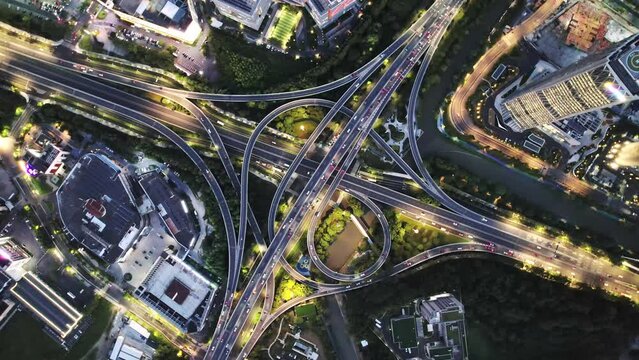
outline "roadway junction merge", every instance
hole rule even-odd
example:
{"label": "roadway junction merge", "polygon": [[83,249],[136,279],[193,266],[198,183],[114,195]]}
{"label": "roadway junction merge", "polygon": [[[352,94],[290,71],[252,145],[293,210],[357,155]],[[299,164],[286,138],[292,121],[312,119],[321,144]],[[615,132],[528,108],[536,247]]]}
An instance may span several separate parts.
{"label": "roadway junction merge", "polygon": [[[483,216],[459,204],[444,193],[422,165],[416,172],[372,130],[375,122],[397,89],[417,64],[421,63],[409,100],[409,126],[411,151],[416,164],[423,164],[415,141],[416,105],[420,87],[431,59],[448,27],[463,4],[463,0],[436,0],[433,5],[385,50],[358,70],[333,82],[309,89],[271,94],[237,95],[199,93],[168,88],[130,78],[113,71],[82,72],[78,69],[89,65],[75,63],[23,44],[0,39],[0,72],[18,85],[32,84],[110,113],[156,131],[185,153],[206,180],[220,209],[228,243],[229,268],[222,309],[212,341],[204,351],[204,359],[245,358],[269,325],[279,316],[298,304],[313,298],[350,291],[393,276],[439,256],[457,252],[487,252],[520,259],[532,259],[542,265],[549,264],[563,272],[573,272],[582,281],[601,287],[605,276],[625,279],[618,284],[625,287],[629,296],[635,297],[639,278],[633,273],[604,261],[570,244],[556,242],[522,226]],[[367,205],[380,221],[384,240],[381,255],[371,267],[356,276],[337,273],[319,261],[314,248],[313,234],[318,222],[317,212],[322,214],[336,190],[347,191]],[[375,201],[397,208],[411,218],[465,234],[471,242],[430,249],[380,272],[390,252],[391,239],[388,223]],[[349,174],[364,140],[370,137],[425,192],[440,203],[441,207],[427,205],[408,195]],[[301,149],[292,154],[286,147],[261,140],[260,136],[270,123],[284,112],[303,106],[322,106],[330,109]],[[215,125],[216,120],[197,106],[194,100],[236,102],[290,100],[266,116],[250,134]],[[287,168],[270,207],[267,238],[262,234],[248,201],[249,168],[256,158],[272,164],[286,164]],[[210,145],[217,153],[240,201],[240,222],[235,225],[229,207],[215,174],[211,173],[201,156],[172,128],[206,136]],[[284,260],[286,248],[307,228],[310,258],[319,269],[336,283],[322,283],[302,276]],[[292,277],[314,289],[313,295],[292,300],[272,310],[274,288],[273,271],[282,266]],[[249,231],[265,251],[239,295],[238,291],[244,246]],[[315,161],[306,157],[322,131],[339,115],[348,117],[323,159]],[[293,178],[304,179],[305,185],[277,229],[274,220],[277,207]],[[182,105],[189,113],[167,111],[161,105],[120,90],[122,86],[160,95]],[[345,106],[357,91],[377,73],[384,63],[385,68],[358,107],[352,110]],[[262,301],[263,315],[242,346],[238,343],[250,313]],[[310,97],[343,87],[347,88],[336,102]],[[241,174],[236,174],[229,152],[243,154]]]}

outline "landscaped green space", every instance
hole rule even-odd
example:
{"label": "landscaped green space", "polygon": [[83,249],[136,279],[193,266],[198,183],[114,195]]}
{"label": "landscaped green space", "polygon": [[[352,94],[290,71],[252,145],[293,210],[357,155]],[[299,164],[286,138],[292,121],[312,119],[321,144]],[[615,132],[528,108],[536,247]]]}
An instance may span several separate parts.
{"label": "landscaped green space", "polygon": [[395,319],[391,320],[391,325],[393,338],[394,342],[399,343],[401,348],[412,348],[416,346],[417,342],[416,327],[415,318],[411,316],[411,317],[399,319]]}
{"label": "landscaped green space", "polygon": [[5,327],[0,332],[0,358],[5,359],[63,359],[66,351],[50,337],[43,332],[43,325],[35,319],[26,310],[21,312],[16,313]]}
{"label": "landscaped green space", "polygon": [[639,330],[639,309],[626,298],[614,298],[599,290],[594,290],[589,287],[577,289],[566,286],[568,282],[565,278],[552,276],[536,270],[532,273],[520,270],[502,259],[483,257],[479,259],[450,260],[432,264],[422,269],[347,293],[345,306],[350,330],[356,339],[368,339],[370,346],[367,359],[379,360],[395,358],[370,330],[374,327],[374,318],[378,318],[386,311],[392,311],[416,298],[446,292],[456,294],[464,304],[469,346],[469,358],[475,360],[556,360],[575,359],[618,360],[621,353],[627,349]]}
{"label": "landscaped green space", "polygon": [[101,9],[97,15],[97,19],[102,20],[104,20],[107,16],[107,11],[104,9]]}
{"label": "landscaped green space", "polygon": [[282,274],[278,281],[275,292],[273,308],[276,309],[280,305],[294,298],[298,297],[307,296],[311,294],[313,290],[306,285],[298,282],[287,274]]}
{"label": "landscaped green space", "polygon": [[51,193],[54,189],[47,183],[45,178],[41,177],[33,178],[35,177],[29,177],[28,180],[30,180],[30,184],[34,192],[38,195],[45,195]]}
{"label": "landscaped green space", "polygon": [[396,263],[405,260],[422,252],[429,249],[448,244],[467,242],[468,240],[462,237],[443,231],[428,224],[421,223],[392,210],[384,212],[389,223],[391,234],[392,243],[391,248],[391,262]]}
{"label": "landscaped green space", "polygon": [[125,50],[128,53],[124,57],[128,60],[150,66],[170,71],[174,71],[174,62],[175,58],[173,54],[177,49],[173,46],[166,46],[160,49],[150,49],[140,45],[132,41],[121,40],[114,36],[115,33],[111,33],[110,40],[117,46]]}
{"label": "landscaped green space", "polygon": [[103,43],[99,42],[95,36],[84,33],[78,42],[78,46],[82,49],[87,51],[96,52],[100,53],[103,52]]}
{"label": "landscaped green space", "polygon": [[115,310],[111,303],[104,299],[96,296],[96,299],[92,305],[93,308],[89,311],[87,316],[90,316],[91,324],[88,329],[86,329],[76,344],[67,355],[66,359],[80,359],[91,350],[101,336],[109,327],[115,315]]}
{"label": "landscaped green space", "polygon": [[[271,51],[263,47],[247,44],[241,35],[232,35],[224,31],[212,29],[211,34],[206,43],[206,53],[216,58],[220,77],[217,82],[217,87],[231,92],[264,90],[290,80],[293,77],[309,68],[310,62],[303,60],[296,60],[289,56],[278,52]],[[312,83],[305,84],[301,83],[297,86],[304,87]]]}
{"label": "landscaped green space", "polygon": [[283,6],[279,13],[275,24],[270,34],[269,39],[274,40],[282,49],[287,49],[287,45],[294,32],[297,25],[302,17],[302,12],[289,6]]}
{"label": "landscaped green space", "polygon": [[310,303],[301,305],[295,307],[295,315],[299,317],[303,317],[308,319],[312,319],[317,315],[317,311],[315,303]]}
{"label": "landscaped green space", "polygon": [[349,211],[334,207],[326,217],[322,219],[315,232],[314,237],[317,253],[321,260],[324,261],[327,255],[327,251],[330,246],[335,240],[337,236],[344,230],[347,221],[350,221],[350,217],[351,213]]}
{"label": "landscaped green space", "polygon": [[283,132],[301,139],[307,139],[315,129],[326,113],[325,109],[312,106],[305,106],[292,109],[284,113],[277,117],[274,123],[276,129]]}

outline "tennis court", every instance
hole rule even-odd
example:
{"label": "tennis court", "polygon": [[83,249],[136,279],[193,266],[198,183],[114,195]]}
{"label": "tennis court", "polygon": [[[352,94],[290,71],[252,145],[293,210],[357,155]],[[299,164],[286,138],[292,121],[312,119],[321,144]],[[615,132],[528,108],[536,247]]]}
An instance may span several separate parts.
{"label": "tennis court", "polygon": [[273,28],[272,27],[269,39],[273,40],[281,47],[285,49],[297,26],[302,16],[301,11],[285,6],[280,11],[277,16],[278,17]]}

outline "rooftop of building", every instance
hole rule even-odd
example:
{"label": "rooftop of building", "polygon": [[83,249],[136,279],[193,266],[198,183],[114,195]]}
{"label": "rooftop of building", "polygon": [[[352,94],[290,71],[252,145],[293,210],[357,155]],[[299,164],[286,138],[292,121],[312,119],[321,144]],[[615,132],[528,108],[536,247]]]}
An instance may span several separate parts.
{"label": "rooftop of building", "polygon": [[198,309],[205,301],[214,295],[217,285],[207,279],[183,261],[175,256],[164,251],[158,258],[148,273],[137,293],[144,300],[151,304],[164,315],[182,327],[186,327],[186,323],[196,313]]}
{"label": "rooftop of building", "polygon": [[109,360],[131,360],[150,359],[153,354],[149,346],[145,344],[132,339],[126,336],[122,335],[118,336],[110,353]]}
{"label": "rooftop of building", "polygon": [[28,174],[30,170],[34,170],[38,173],[44,173],[60,154],[64,154],[66,151],[60,147],[51,143],[45,145],[40,157],[32,157],[26,165]]}
{"label": "rooftop of building", "polygon": [[608,45],[605,38],[609,16],[592,5],[587,3],[580,3],[571,9],[570,20],[568,23],[568,33],[566,39],[566,44],[574,46],[583,51],[590,51],[596,43],[604,42],[597,47],[600,49],[606,48]]}
{"label": "rooftop of building", "polygon": [[[260,0],[218,0],[225,3],[229,5],[238,10],[242,11],[246,13],[251,13],[256,7]],[[264,1],[272,2],[272,0],[261,0]]]}
{"label": "rooftop of building", "polygon": [[431,296],[430,298],[422,300],[421,306],[426,307],[428,311],[435,312],[445,313],[454,312],[463,312],[463,305],[451,294],[444,293],[439,295]]}
{"label": "rooftop of building", "polygon": [[108,262],[114,262],[125,250],[129,248],[138,232],[137,228],[141,220],[130,191],[128,180],[119,167],[104,155],[91,153],[82,157],[71,171],[56,193],[60,216],[67,231],[88,249]]}
{"label": "rooftop of building", "polygon": [[180,0],[120,0],[118,3],[119,8],[131,15],[141,16],[146,20],[148,20],[155,24],[162,26],[170,26],[181,25],[184,21],[189,22],[190,19],[187,2]]}
{"label": "rooftop of building", "polygon": [[195,226],[191,215],[184,199],[173,190],[162,174],[156,171],[153,171],[140,175],[139,182],[144,191],[156,208],[165,225],[170,233],[180,244],[186,248],[190,248],[195,242],[196,234]]}
{"label": "rooftop of building", "polygon": [[14,262],[30,258],[30,254],[20,245],[8,237],[3,237],[5,238],[0,238],[0,268],[4,268]]}
{"label": "rooftop of building", "polygon": [[36,316],[42,320],[62,338],[68,335],[79,322],[83,315],[75,309],[52,289],[36,276],[31,273],[27,273],[10,291],[18,300],[22,304],[33,312]]}

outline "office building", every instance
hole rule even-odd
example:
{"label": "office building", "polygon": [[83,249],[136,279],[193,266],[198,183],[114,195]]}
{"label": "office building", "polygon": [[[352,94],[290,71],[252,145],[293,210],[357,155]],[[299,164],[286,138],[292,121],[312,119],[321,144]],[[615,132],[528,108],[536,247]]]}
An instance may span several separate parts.
{"label": "office building", "polygon": [[588,57],[570,66],[547,75],[539,80],[535,80],[519,89],[505,99],[501,111],[505,122],[515,131],[522,131],[595,110],[625,103],[639,98],[639,39],[639,35],[635,35],[617,47],[604,53]]}
{"label": "office building", "polygon": [[451,294],[445,293],[429,297],[431,298],[420,300],[418,313],[430,324],[451,321],[456,321],[463,317],[464,311],[463,305]]}
{"label": "office building", "polygon": [[274,0],[213,0],[217,9],[218,9],[221,14],[234,20],[243,25],[255,30],[259,30],[260,27],[273,1]]}
{"label": "office building", "polygon": [[423,341],[424,345],[423,349],[427,358],[432,359],[442,359],[459,360],[463,359],[467,353],[466,346],[466,340],[464,320],[464,306],[452,295],[447,293],[443,293],[416,301],[416,309],[426,323],[425,336]]}
{"label": "office building", "polygon": [[[267,13],[269,8],[275,1],[273,0],[213,0],[220,13],[246,26],[255,30],[259,29]],[[346,13],[354,9],[359,9],[361,3],[357,0],[280,0],[292,5],[306,8],[319,27],[323,28],[329,25]]]}
{"label": "office building", "polygon": [[204,319],[210,308],[216,290],[218,286],[203,276],[179,258],[164,251],[158,258],[150,269],[142,283],[134,294],[179,328],[186,332],[200,331],[205,324]]}
{"label": "office building", "polygon": [[361,3],[357,0],[288,0],[287,2],[292,3],[292,4],[305,7],[309,12],[311,16],[320,28],[324,28],[332,23],[350,10],[359,9]]}

